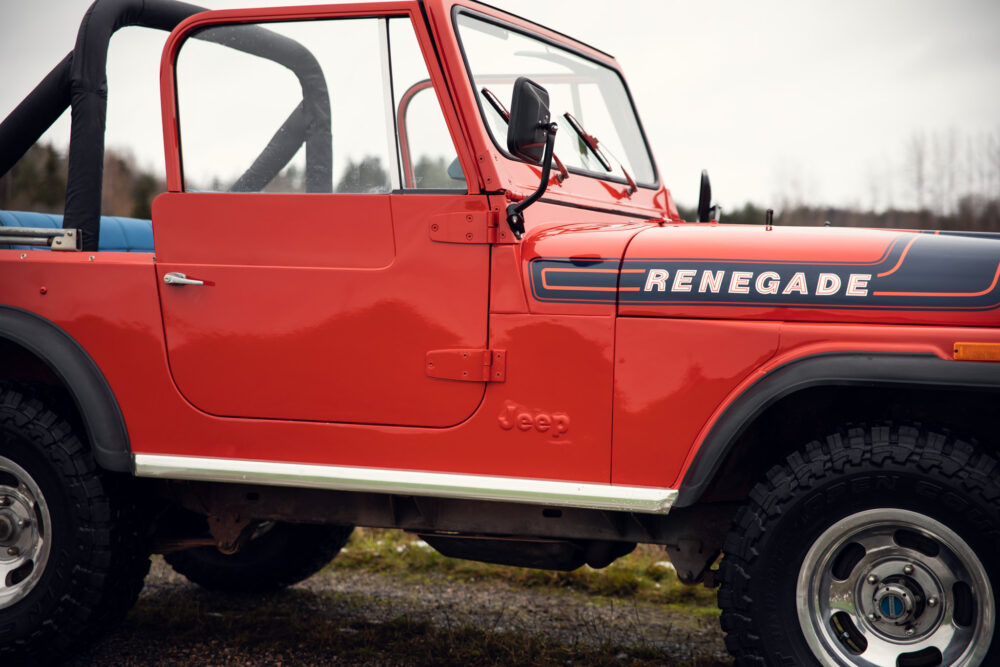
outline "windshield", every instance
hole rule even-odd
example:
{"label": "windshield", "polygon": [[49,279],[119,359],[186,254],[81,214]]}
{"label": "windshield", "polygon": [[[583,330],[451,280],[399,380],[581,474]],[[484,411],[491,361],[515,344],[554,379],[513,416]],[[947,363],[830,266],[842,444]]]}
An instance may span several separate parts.
{"label": "windshield", "polygon": [[484,87],[509,106],[515,80],[520,76],[526,76],[547,89],[550,97],[551,118],[561,125],[556,137],[555,152],[570,170],[613,180],[622,180],[620,170],[608,172],[564,119],[563,113],[571,113],[589,134],[597,138],[603,151],[625,167],[640,185],[655,187],[656,175],[637,119],[623,81],[615,70],[538,38],[459,12],[456,21],[460,41],[487,126],[497,146],[506,153],[506,122],[487,100],[483,92]]}

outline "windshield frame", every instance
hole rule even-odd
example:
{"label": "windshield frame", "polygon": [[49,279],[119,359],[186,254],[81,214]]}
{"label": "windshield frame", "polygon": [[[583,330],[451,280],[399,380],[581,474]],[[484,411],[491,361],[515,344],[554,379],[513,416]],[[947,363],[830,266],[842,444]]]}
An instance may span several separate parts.
{"label": "windshield frame", "polygon": [[[505,157],[516,162],[522,162],[506,149],[506,136],[501,140],[496,137],[490,123],[487,119],[487,110],[484,106],[482,96],[476,87],[476,82],[467,55],[458,20],[459,16],[462,15],[518,33],[523,36],[566,51],[614,74],[621,84],[630,108],[653,174],[653,182],[637,182],[638,187],[649,190],[658,190],[661,186],[660,175],[643,126],[627,82],[616,62],[612,64],[593,57],[570,43],[552,39],[542,34],[521,27],[497,17],[460,5],[454,5],[451,12],[452,30],[455,36],[462,58],[466,76],[473,92],[479,111],[479,119],[497,150]],[[628,186],[628,180],[616,170],[611,172],[599,172],[566,165],[567,170],[573,174],[597,180],[606,181]],[[560,128],[572,133],[568,124],[562,123]],[[613,61],[613,57],[598,51],[603,54]]]}

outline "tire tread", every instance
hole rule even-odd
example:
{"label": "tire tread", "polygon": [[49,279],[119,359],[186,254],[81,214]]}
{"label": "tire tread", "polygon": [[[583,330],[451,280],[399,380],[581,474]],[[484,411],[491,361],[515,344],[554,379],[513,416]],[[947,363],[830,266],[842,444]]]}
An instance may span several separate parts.
{"label": "tire tread", "polygon": [[[942,431],[929,430],[916,423],[878,423],[846,426],[822,439],[807,443],[802,449],[791,454],[780,464],[773,466],[753,488],[735,517],[732,528],[724,543],[720,575],[722,581],[717,602],[722,611],[720,623],[726,633],[725,642],[737,665],[767,665],[769,652],[754,623],[754,601],[751,591],[751,575],[762,556],[758,546],[775,528],[788,504],[834,476],[869,469],[915,470],[949,480],[967,494],[978,496],[1000,514],[1000,484],[997,479],[998,461],[974,444]],[[994,653],[999,642],[994,637]],[[993,549],[1000,554],[1000,543]]]}
{"label": "tire tread", "polygon": [[[50,463],[66,494],[70,516],[66,520],[73,530],[71,569],[52,573],[56,584],[26,598],[20,604],[31,601],[31,607],[0,626],[0,664],[52,663],[94,642],[121,620],[136,601],[149,568],[149,558],[137,511],[124,487],[130,481],[113,477],[97,467],[88,449],[66,421],[47,408],[43,402],[23,388],[0,384],[0,437],[13,435],[29,443]],[[56,600],[54,588],[63,591]],[[37,617],[46,619],[38,624]]]}

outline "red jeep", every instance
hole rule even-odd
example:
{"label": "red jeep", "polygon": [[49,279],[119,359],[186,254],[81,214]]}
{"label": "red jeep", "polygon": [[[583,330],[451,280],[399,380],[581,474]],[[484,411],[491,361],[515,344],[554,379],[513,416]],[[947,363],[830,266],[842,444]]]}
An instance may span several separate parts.
{"label": "red jeep", "polygon": [[[49,662],[77,649],[133,605],[154,551],[197,584],[236,590],[270,590],[306,578],[336,554],[355,525],[410,530],[445,555],[550,570],[605,566],[643,542],[664,545],[683,582],[721,584],[719,599],[727,645],[741,665],[1000,665],[996,620],[1000,588],[1000,492],[996,409],[1000,388],[1000,238],[985,234],[717,225],[704,187],[697,222],[683,222],[655,166],[622,73],[612,56],[544,27],[471,0],[431,0],[207,12],[170,0],[97,0],[84,18],[75,48],[0,126],[0,174],[5,173],[68,106],[73,121],[65,215],[0,212],[0,659]],[[155,199],[151,221],[100,217],[108,39],[123,24],[169,29],[160,72],[167,192]]]}

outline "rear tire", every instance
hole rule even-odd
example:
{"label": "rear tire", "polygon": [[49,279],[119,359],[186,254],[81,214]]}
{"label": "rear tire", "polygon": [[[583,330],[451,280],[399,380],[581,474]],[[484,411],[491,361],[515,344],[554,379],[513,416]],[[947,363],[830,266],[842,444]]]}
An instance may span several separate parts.
{"label": "rear tire", "polygon": [[994,629],[1000,595],[1000,467],[996,459],[971,444],[912,425],[889,424],[845,429],[792,455],[754,487],[725,542],[719,599],[727,646],[739,665],[842,665],[864,667],[884,665],[1000,665],[1000,639]]}
{"label": "rear tire", "polygon": [[315,574],[336,556],[354,531],[352,526],[297,524],[275,522],[269,529],[253,539],[235,554],[224,554],[214,547],[200,547],[166,554],[165,559],[175,570],[191,581],[207,589],[241,593],[257,593],[272,592],[299,582]]}
{"label": "rear tire", "polygon": [[125,486],[130,480],[113,477],[97,467],[91,455],[68,423],[45,407],[40,400],[0,385],[0,664],[41,664],[54,662],[91,643],[123,618],[136,601],[149,566],[148,552]]}

